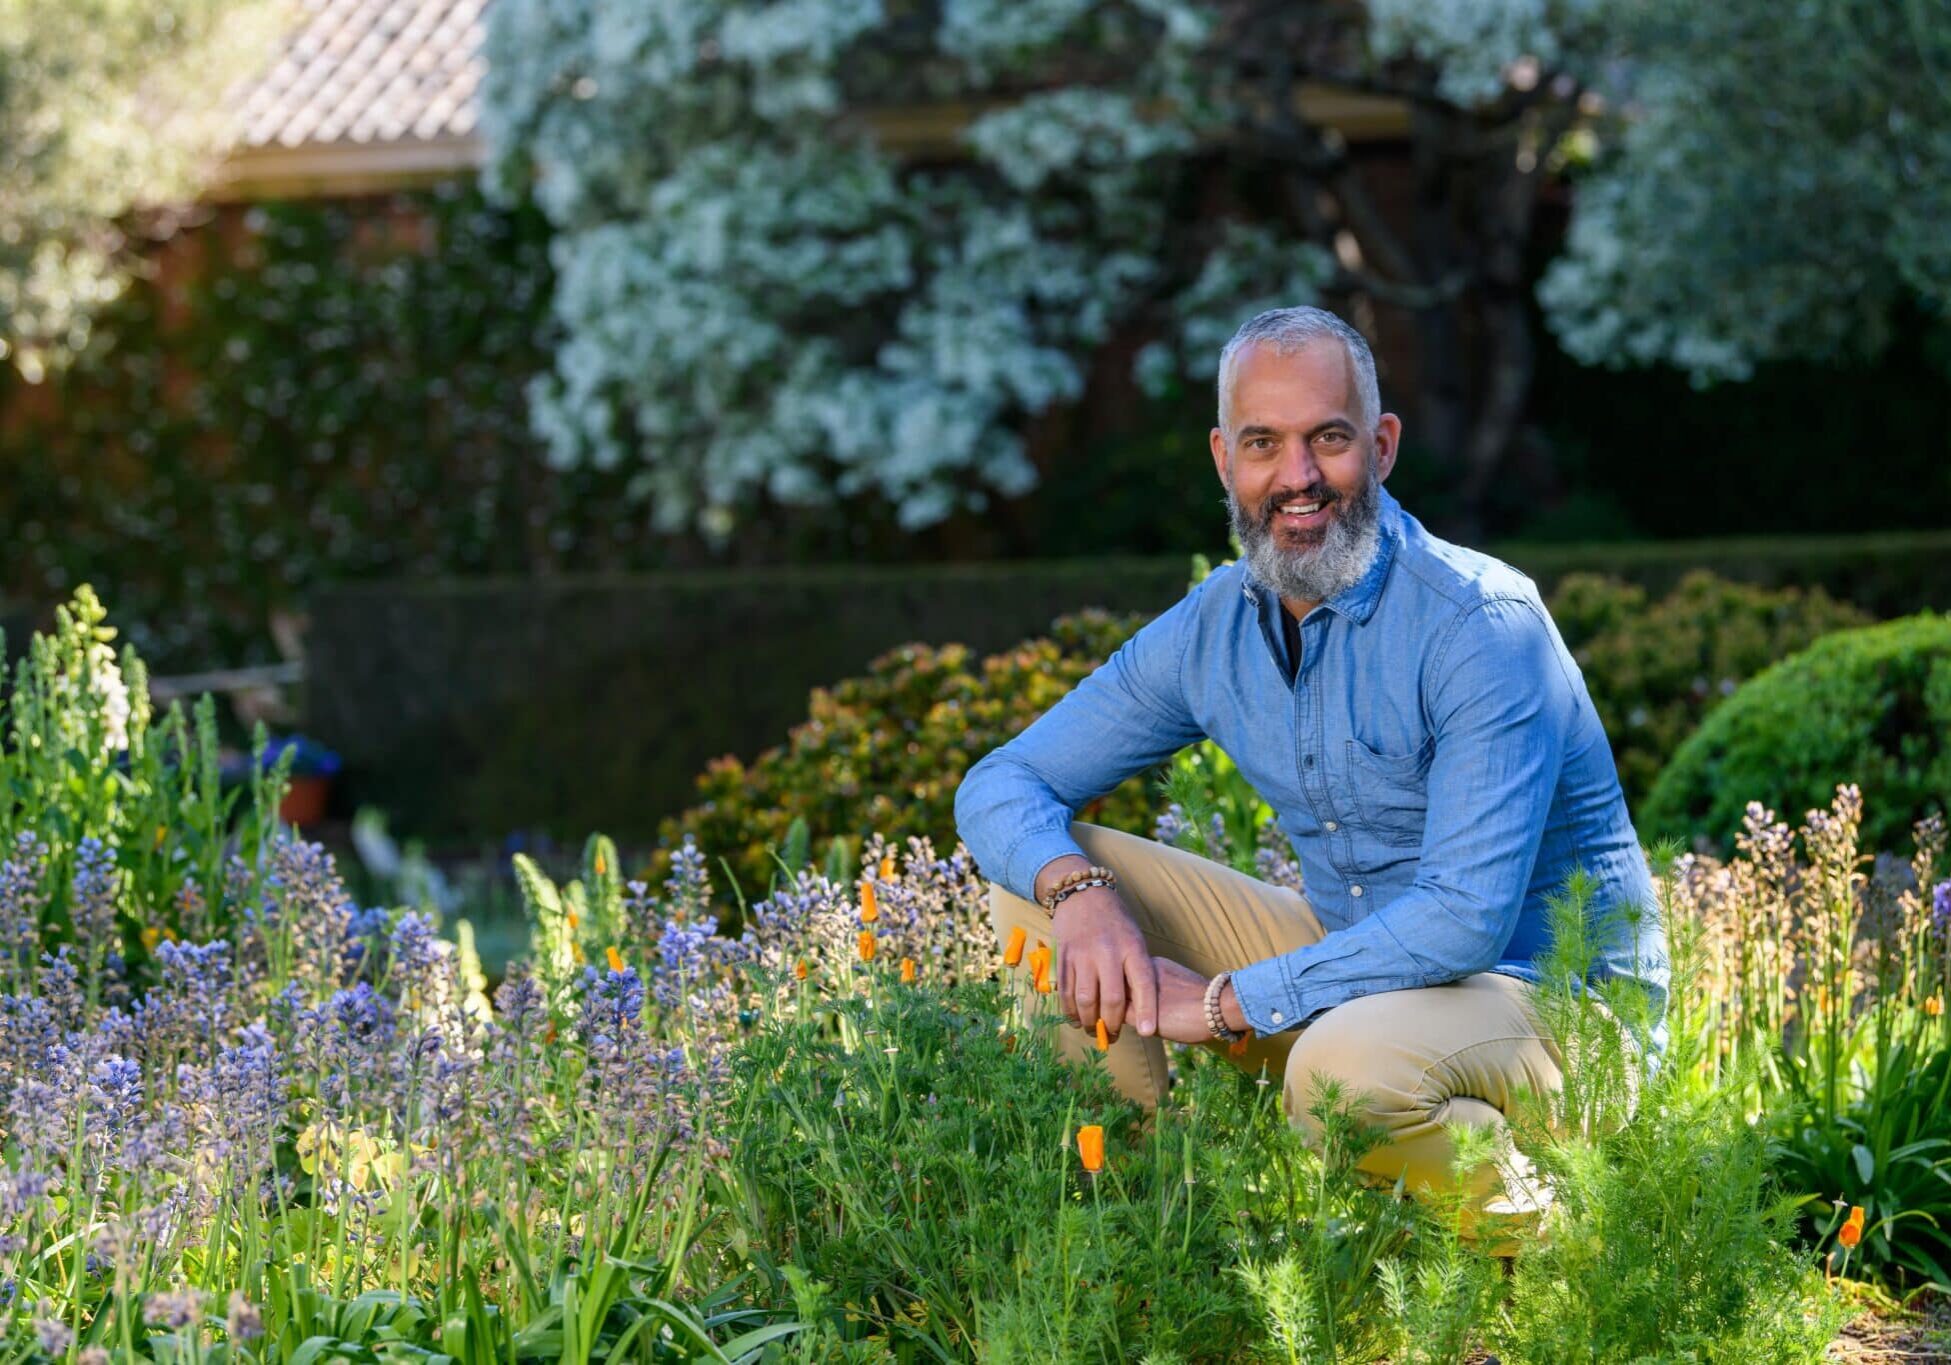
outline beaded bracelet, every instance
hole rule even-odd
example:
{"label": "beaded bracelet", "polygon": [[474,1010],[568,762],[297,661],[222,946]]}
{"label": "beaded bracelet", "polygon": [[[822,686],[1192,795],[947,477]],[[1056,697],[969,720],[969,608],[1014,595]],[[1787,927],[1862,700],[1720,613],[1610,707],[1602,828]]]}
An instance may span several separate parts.
{"label": "beaded bracelet", "polygon": [[1115,889],[1117,882],[1115,874],[1109,868],[1093,865],[1064,875],[1046,894],[1042,902],[1045,909],[1053,912],[1064,897],[1089,885],[1106,885]]}
{"label": "beaded bracelet", "polygon": [[1095,887],[1106,887],[1115,889],[1116,885],[1115,879],[1093,877],[1064,887],[1050,895],[1048,909],[1053,913],[1063,901],[1078,892]]}

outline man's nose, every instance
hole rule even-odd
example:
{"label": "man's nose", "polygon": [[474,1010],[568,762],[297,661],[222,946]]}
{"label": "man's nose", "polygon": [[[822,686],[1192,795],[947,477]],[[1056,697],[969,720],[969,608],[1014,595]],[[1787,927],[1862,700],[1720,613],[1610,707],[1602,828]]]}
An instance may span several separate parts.
{"label": "man's nose", "polygon": [[1278,481],[1280,486],[1291,488],[1309,488],[1321,481],[1321,470],[1313,455],[1309,442],[1303,437],[1294,437],[1283,445]]}

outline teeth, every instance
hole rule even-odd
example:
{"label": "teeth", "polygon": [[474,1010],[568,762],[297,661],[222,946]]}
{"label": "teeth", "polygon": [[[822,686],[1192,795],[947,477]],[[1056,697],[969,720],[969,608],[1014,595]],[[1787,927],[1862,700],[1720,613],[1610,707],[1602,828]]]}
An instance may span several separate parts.
{"label": "teeth", "polygon": [[1283,506],[1280,510],[1284,513],[1299,515],[1310,515],[1321,508],[1324,504],[1317,502],[1302,504],[1290,504]]}

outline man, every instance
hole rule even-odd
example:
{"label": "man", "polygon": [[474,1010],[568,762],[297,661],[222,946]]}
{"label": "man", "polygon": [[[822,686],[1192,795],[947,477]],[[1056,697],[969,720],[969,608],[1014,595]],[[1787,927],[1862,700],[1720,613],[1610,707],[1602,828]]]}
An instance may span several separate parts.
{"label": "man", "polygon": [[[1123,1092],[1150,1105],[1166,1090],[1164,1041],[1213,1042],[1251,1034],[1242,1065],[1280,1076],[1289,1119],[1306,1127],[1319,1080],[1341,1080],[1385,1139],[1361,1164],[1374,1176],[1420,1189],[1449,1186],[1449,1123],[1497,1126],[1517,1093],[1556,1087],[1561,1057],[1525,997],[1550,936],[1546,902],[1579,866],[1597,882],[1588,912],[1600,937],[1595,975],[1635,976],[1663,1001],[1668,966],[1651,883],[1600,723],[1579,672],[1529,579],[1499,561],[1433,537],[1382,488],[1397,459],[1402,422],[1381,410],[1371,351],[1355,329],[1321,309],[1291,307],[1251,318],[1223,350],[1211,452],[1243,554],[1146,627],[1035,724],[971,768],[956,797],[959,831],[994,884],[992,914],[999,937],[1018,927],[1060,952],[1057,985],[1069,1055],[1088,1053],[1100,1018],[1110,1038],[1109,1070]],[[1305,897],[1155,842],[1071,821],[1082,804],[1205,736],[1217,742],[1274,810],[1303,867]]]}

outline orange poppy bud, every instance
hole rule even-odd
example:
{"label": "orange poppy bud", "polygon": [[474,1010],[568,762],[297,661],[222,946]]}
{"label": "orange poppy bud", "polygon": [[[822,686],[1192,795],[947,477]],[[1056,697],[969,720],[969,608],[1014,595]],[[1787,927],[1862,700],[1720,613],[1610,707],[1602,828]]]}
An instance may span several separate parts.
{"label": "orange poppy bud", "polygon": [[1923,1003],[1923,1011],[1929,1017],[1940,1017],[1943,1011],[1943,1002],[1941,997],[1935,994],[1925,999]]}
{"label": "orange poppy bud", "polygon": [[557,1041],[558,1031],[556,1023],[552,1020],[549,1024],[544,1036],[544,1040],[545,1044],[552,1044]]}
{"label": "orange poppy bud", "polygon": [[916,978],[916,962],[910,957],[905,957],[900,960],[900,978],[903,984],[913,984]]}
{"label": "orange poppy bud", "polygon": [[594,871],[596,876],[600,877],[606,875],[606,861],[602,853],[598,852],[595,856],[594,861]]}
{"label": "orange poppy bud", "polygon": [[579,924],[579,916],[576,911],[571,910],[566,913],[566,922],[569,929],[574,930],[578,928]]}
{"label": "orange poppy bud", "polygon": [[1080,1157],[1086,1171],[1095,1174],[1102,1170],[1104,1162],[1104,1131],[1102,1125],[1093,1124],[1082,1126],[1078,1131],[1077,1140]]}
{"label": "orange poppy bud", "polygon": [[1034,988],[1041,993],[1047,993],[1051,988],[1049,981],[1051,962],[1051,956],[1047,947],[1040,943],[1030,956],[1030,964],[1032,971]]}
{"label": "orange poppy bud", "polygon": [[1022,960],[1027,940],[1026,930],[1020,925],[1012,929],[1003,954],[1004,964],[1010,967],[1016,967]]}
{"label": "orange poppy bud", "polygon": [[858,936],[857,943],[858,954],[862,962],[870,962],[874,959],[876,951],[876,939],[872,930],[861,930]]}
{"label": "orange poppy bud", "polygon": [[611,946],[606,949],[606,956],[609,968],[613,972],[620,973],[624,971],[625,967],[624,959],[616,947]]}
{"label": "orange poppy bud", "polygon": [[1105,1022],[1101,1017],[1096,1023],[1096,1047],[1101,1052],[1108,1051],[1110,1040]]}
{"label": "orange poppy bud", "polygon": [[1845,1248],[1855,1248],[1860,1242],[1863,1230],[1864,1209],[1860,1206],[1852,1206],[1849,1217],[1838,1232],[1838,1239]]}
{"label": "orange poppy bud", "polygon": [[794,969],[795,978],[801,982],[807,979],[809,972],[808,964],[803,958],[796,962]]}
{"label": "orange poppy bud", "polygon": [[874,883],[868,879],[863,879],[859,885],[861,906],[860,917],[863,923],[872,924],[878,919],[878,907]]}
{"label": "orange poppy bud", "polygon": [[890,854],[883,857],[879,865],[879,878],[883,881],[893,881],[896,875],[896,865],[894,856]]}
{"label": "orange poppy bud", "polygon": [[1229,1056],[1236,1059],[1245,1056],[1251,1037],[1250,1033],[1243,1033],[1229,1044],[1227,1050]]}

